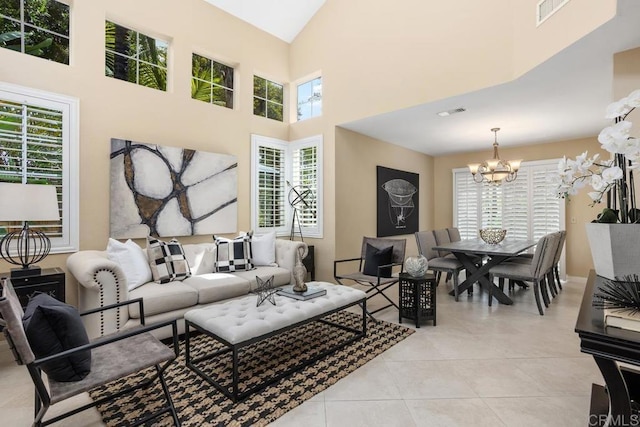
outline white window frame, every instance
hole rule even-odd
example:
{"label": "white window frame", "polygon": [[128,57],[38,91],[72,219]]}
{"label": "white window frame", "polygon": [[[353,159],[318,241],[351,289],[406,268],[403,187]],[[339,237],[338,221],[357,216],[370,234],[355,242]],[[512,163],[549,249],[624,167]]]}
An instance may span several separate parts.
{"label": "white window frame", "polygon": [[[280,83],[272,79],[267,78],[263,77],[258,73],[253,74],[254,80],[256,77],[265,80],[265,98],[255,95],[255,83],[252,87],[253,93],[252,97],[252,101],[256,99],[263,100],[265,103],[265,116],[255,114],[253,110],[253,101],[252,104],[252,111],[254,116],[259,117],[267,118],[281,123],[286,123],[285,119],[287,114],[286,104],[285,100],[287,99],[287,87],[284,83]],[[268,84],[270,83],[283,87],[282,88],[282,102],[281,104],[275,101],[268,100]],[[270,103],[273,104],[278,105],[282,107],[282,121],[275,118],[268,116],[268,106]]]}
{"label": "white window frame", "polygon": [[[452,222],[454,227],[458,227],[458,208],[456,188],[457,188],[456,181],[457,176],[465,176],[470,173],[468,168],[457,168],[452,170],[453,198],[453,215]],[[543,167],[548,168],[557,169],[557,165],[560,159],[551,159],[547,160],[522,162],[521,166],[521,170],[532,170]],[[532,220],[533,206],[533,181],[529,179],[527,192],[528,208],[528,239],[534,239],[533,234]],[[478,228],[482,228],[482,189],[484,184],[474,183],[477,187],[477,222]],[[564,200],[558,198],[559,214],[559,230],[566,230],[565,205]],[[561,276],[565,277],[565,253],[563,250],[560,264]],[[509,186],[511,183],[504,182],[501,186]]]}
{"label": "white window frame", "polygon": [[79,120],[79,99],[77,98],[34,89],[8,83],[0,82],[0,98],[12,102],[31,105],[39,107],[59,110],[63,112],[62,129],[63,148],[62,201],[61,205],[62,211],[62,237],[51,239],[51,253],[64,253],[75,252],[79,250]]}
{"label": "white window frame", "polygon": [[[258,180],[258,153],[261,146],[279,149],[285,151],[285,180],[295,187],[296,183],[293,180],[293,151],[313,146],[317,146],[317,200],[316,227],[302,227],[302,238],[323,238],[323,135],[318,135],[290,142],[254,134],[251,137],[251,219],[252,229],[257,233],[273,232],[274,228],[266,228],[258,226]],[[293,216],[293,210],[288,202],[289,188],[285,182],[283,190],[285,197],[284,205],[285,215],[285,226],[275,228],[277,236],[290,236]],[[298,236],[297,225],[295,231]]]}
{"label": "white window frame", "polygon": [[320,100],[322,104],[320,113],[316,114],[312,114],[310,117],[302,119],[298,118],[298,108],[299,104],[298,93],[299,86],[309,83],[319,78],[321,81],[321,86],[324,85],[323,76],[319,73],[314,73],[296,81],[294,84],[296,90],[291,90],[292,101],[289,105],[295,105],[295,108],[292,108],[291,115],[291,123],[303,121],[308,120],[315,118],[320,117],[324,114],[324,87],[322,87],[320,95]]}
{"label": "white window frame", "polygon": [[[214,81],[204,80],[199,78],[193,75],[193,61],[192,63],[191,80],[195,79],[206,83],[211,84],[212,89],[216,87],[232,91],[232,102],[233,104],[231,108],[224,106],[219,105],[212,102],[207,102],[218,107],[226,108],[232,110],[237,110],[236,106],[238,99],[238,94],[236,88],[238,76],[237,71],[237,65],[231,65],[230,63],[217,59],[213,59],[211,55],[205,54],[194,50],[191,55],[195,54],[199,56],[207,59],[215,63],[229,67],[233,70],[233,87],[228,87],[212,82]],[[198,100],[196,99],[192,97],[192,99]]]}

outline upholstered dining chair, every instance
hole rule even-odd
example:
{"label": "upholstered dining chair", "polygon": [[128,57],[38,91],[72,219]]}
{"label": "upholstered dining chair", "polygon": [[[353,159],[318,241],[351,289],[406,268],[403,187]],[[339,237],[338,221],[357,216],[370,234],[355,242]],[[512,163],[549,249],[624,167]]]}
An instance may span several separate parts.
{"label": "upholstered dining chair", "polygon": [[[437,251],[432,248],[437,245],[435,231],[419,231],[415,233],[416,241],[419,253],[428,259],[428,266],[429,270],[433,271],[437,274],[443,272],[453,277],[453,288],[455,300],[458,301],[458,287],[459,281],[458,277],[460,272],[465,269],[462,263],[454,257],[449,257],[444,251],[442,255]],[[438,279],[435,283],[439,283]]]}
{"label": "upholstered dining chair", "polygon": [[[46,426],[85,410],[139,389],[146,389],[158,378],[167,403],[135,424],[143,424],[163,414],[169,414],[173,419],[174,424],[179,427],[180,423],[163,374],[167,367],[175,360],[179,352],[176,320],[145,326],[143,316],[140,327],[103,337],[91,343],[68,349],[46,357],[36,358],[26,334],[22,320],[24,312],[9,280],[0,280],[0,322],[10,347],[18,364],[26,366],[35,387],[35,407],[34,426]],[[45,413],[52,406],[76,395],[86,392],[113,381],[152,367],[156,372],[132,386],[124,387],[118,391],[93,402],[48,419],[44,420]],[[49,363],[69,358],[87,350],[91,352],[91,371],[81,380],[69,382],[57,381],[47,376],[47,386],[43,377],[42,369]],[[173,329],[173,348],[168,347],[153,336],[149,331],[171,325]],[[114,308],[132,303],[139,303],[142,314],[142,299],[137,299],[91,311],[91,313]]]}
{"label": "upholstered dining chair", "polygon": [[[548,270],[547,265],[551,263],[553,259],[553,246],[552,235],[544,235],[538,242],[533,256],[530,263],[520,262],[504,262],[490,269],[490,280],[492,283],[495,277],[499,278],[499,285],[502,289],[504,285],[504,279],[508,279],[518,281],[532,282],[534,295],[538,310],[540,315],[544,315],[541,300],[541,295],[544,300],[545,306],[548,307],[548,297],[546,293],[546,279]],[[489,300],[490,305],[493,297],[492,293],[493,287],[490,287]]]}
{"label": "upholstered dining chair", "polygon": [[[334,277],[337,282],[342,285],[354,284],[354,282],[360,285],[366,286],[367,300],[379,295],[387,300],[387,304],[372,311],[367,310],[367,314],[374,320],[373,314],[390,307],[399,307],[385,292],[400,280],[398,275],[392,271],[395,266],[399,273],[403,270],[406,246],[406,239],[391,239],[367,237],[363,237],[360,256],[356,258],[334,260]],[[359,270],[346,273],[338,273],[338,266],[348,263],[354,266],[357,261]]]}

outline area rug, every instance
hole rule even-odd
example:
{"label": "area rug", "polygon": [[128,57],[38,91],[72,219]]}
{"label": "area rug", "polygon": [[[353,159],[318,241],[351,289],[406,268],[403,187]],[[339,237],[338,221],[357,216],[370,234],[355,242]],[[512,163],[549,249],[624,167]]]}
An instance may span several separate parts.
{"label": "area rug", "polygon": [[[330,355],[237,403],[230,400],[185,365],[183,341],[180,356],[167,370],[165,376],[180,419],[183,426],[264,426],[333,384],[413,333],[413,329],[382,321],[368,321],[367,326],[367,336],[350,344]],[[314,322],[246,348],[239,353],[243,364],[240,376],[242,387],[250,387],[257,378],[273,376],[273,371],[280,372],[297,363],[348,337],[342,330],[318,322]],[[164,401],[160,385],[156,382],[154,386],[146,390],[142,390],[98,407],[105,423],[110,426],[118,426],[131,423],[163,405]],[[193,357],[216,350],[219,345],[203,334],[191,339]],[[139,381],[141,375],[150,375],[151,371],[117,381],[91,393],[92,398],[97,399],[126,385]],[[361,326],[361,315],[348,312],[338,312],[326,318],[331,321],[357,328]],[[217,378],[229,378],[230,358],[207,365],[205,370]],[[171,417],[153,420],[153,426],[172,426]]]}

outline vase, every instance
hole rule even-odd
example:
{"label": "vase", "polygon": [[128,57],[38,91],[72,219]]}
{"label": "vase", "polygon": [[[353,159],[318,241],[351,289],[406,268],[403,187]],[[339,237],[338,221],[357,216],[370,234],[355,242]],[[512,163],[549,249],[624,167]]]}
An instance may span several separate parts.
{"label": "vase", "polygon": [[421,277],[425,275],[428,269],[428,261],[422,254],[417,256],[410,256],[405,260],[404,267],[407,273],[413,277]]}
{"label": "vase", "polygon": [[638,262],[638,255],[640,252],[640,224],[623,224],[617,223],[613,224],[603,223],[586,223],[586,229],[595,270],[598,275],[610,279],[614,279],[625,275],[640,274],[640,262]]}

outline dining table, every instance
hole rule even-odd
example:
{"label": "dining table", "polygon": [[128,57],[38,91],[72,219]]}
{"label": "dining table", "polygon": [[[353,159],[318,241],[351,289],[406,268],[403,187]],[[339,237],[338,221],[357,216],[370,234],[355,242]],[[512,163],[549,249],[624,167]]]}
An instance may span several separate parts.
{"label": "dining table", "polygon": [[[519,254],[536,245],[537,242],[533,240],[527,240],[505,239],[501,242],[497,244],[490,244],[485,242],[481,239],[464,239],[458,241],[440,244],[433,247],[434,250],[451,252],[463,265],[467,272],[466,279],[458,285],[458,295],[472,287],[474,283],[478,282],[484,290],[494,297],[502,304],[510,305],[514,302],[500,288],[489,280],[489,273],[490,269],[503,262]],[[486,260],[482,263],[476,266],[473,259],[480,255]],[[491,298],[488,303],[491,305]]]}

